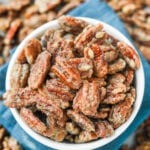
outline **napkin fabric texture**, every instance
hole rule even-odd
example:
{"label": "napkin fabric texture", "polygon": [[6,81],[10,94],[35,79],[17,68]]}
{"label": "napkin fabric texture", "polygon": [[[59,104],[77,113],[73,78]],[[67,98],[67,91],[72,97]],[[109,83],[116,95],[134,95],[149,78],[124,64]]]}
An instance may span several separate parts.
{"label": "napkin fabric texture", "polygon": [[[131,41],[130,37],[125,29],[123,24],[120,20],[116,14],[105,2],[98,0],[91,0],[89,1],[88,1],[71,11],[68,15],[75,16],[79,16],[88,17],[100,20],[105,22],[111,25],[117,29],[122,33]],[[145,89],[142,106],[141,106],[140,110],[133,123],[127,128],[125,132],[112,142],[100,148],[97,148],[97,150],[118,150],[121,144],[127,139],[129,135],[135,131],[135,130],[150,113],[150,91],[149,93],[150,87],[150,80],[149,82],[150,76],[150,66],[143,57],[139,51],[138,52],[142,60],[143,65],[145,74]],[[13,137],[15,137],[24,148],[26,150],[52,150],[52,148],[49,148],[39,143],[29,136],[18,124],[12,115],[12,114],[9,109],[4,106],[2,101],[1,103],[0,101],[0,124],[2,124],[10,133]],[[8,63],[6,64],[0,68],[0,94],[2,94],[5,90],[5,76],[7,71]]]}

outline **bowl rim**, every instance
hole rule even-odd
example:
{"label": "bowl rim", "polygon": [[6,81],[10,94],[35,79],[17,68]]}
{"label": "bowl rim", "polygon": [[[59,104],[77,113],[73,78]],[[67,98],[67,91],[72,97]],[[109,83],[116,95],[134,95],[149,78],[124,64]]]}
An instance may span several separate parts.
{"label": "bowl rim", "polygon": [[[111,142],[124,132],[131,124],[135,118],[140,108],[143,98],[145,83],[144,72],[142,63],[140,58],[140,68],[135,72],[136,80],[136,87],[137,93],[136,100],[133,107],[134,107],[131,115],[126,122],[116,129],[113,135],[109,137],[96,140],[91,142],[79,144],[68,143],[62,142],[57,142],[52,140],[37,133],[30,128],[24,121],[20,116],[16,108],[10,108],[11,111],[14,117],[23,130],[34,139],[42,144],[47,145],[45,146],[51,147],[57,149],[73,150],[82,149],[92,149],[96,148],[101,147]],[[7,72],[6,77],[6,90],[7,90],[11,88],[10,83],[10,75],[11,69],[14,64],[16,58],[21,49],[22,49],[28,40],[35,37],[39,37],[41,35],[47,30],[51,28],[57,29],[58,27],[58,20],[54,20],[47,23],[41,26],[36,29],[31,33],[20,43],[10,61]],[[104,26],[104,30],[114,37],[120,40],[125,42],[135,49],[139,57],[140,57],[132,43],[119,31],[113,27],[102,21],[90,18],[84,17],[75,17],[84,20],[91,24],[95,25],[101,22]],[[139,80],[138,76],[139,77],[141,78]]]}

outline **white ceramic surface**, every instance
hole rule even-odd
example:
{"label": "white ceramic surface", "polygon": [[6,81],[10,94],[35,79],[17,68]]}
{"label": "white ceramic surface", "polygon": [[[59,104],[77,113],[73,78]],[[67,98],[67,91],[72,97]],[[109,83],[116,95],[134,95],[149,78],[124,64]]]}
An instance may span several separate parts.
{"label": "white ceramic surface", "polygon": [[[69,150],[81,150],[85,149],[85,150],[97,148],[109,143],[115,139],[121,134],[125,131],[132,122],[137,114],[140,108],[142,101],[144,90],[144,84],[145,82],[143,68],[141,61],[140,64],[140,69],[137,70],[135,75],[136,81],[136,87],[137,93],[136,100],[135,102],[133,111],[129,119],[122,125],[117,129],[116,129],[114,134],[110,137],[105,138],[94,141],[88,143],[78,144],[73,144],[61,142],[62,143],[54,141],[35,132],[30,128],[28,126],[22,119],[19,114],[17,110],[13,108],[11,108],[11,111],[13,115],[21,127],[32,137],[39,142],[49,147],[56,148],[54,149]],[[10,62],[10,64],[8,68],[6,79],[6,88],[7,90],[11,88],[10,85],[10,73],[11,69],[14,64],[16,58],[20,50],[22,49],[29,39],[36,37],[38,37],[47,30],[51,28],[57,28],[58,26],[58,21],[56,20],[45,24],[35,30],[29,35],[28,35],[23,42],[19,45]],[[82,17],[77,17],[84,20],[85,20],[89,23],[95,25],[99,23],[102,23],[104,26],[104,30],[108,32],[111,35],[118,39],[127,43],[133,47],[133,46],[129,40],[122,34],[117,30],[109,25],[103,22],[96,20],[88,18]]]}

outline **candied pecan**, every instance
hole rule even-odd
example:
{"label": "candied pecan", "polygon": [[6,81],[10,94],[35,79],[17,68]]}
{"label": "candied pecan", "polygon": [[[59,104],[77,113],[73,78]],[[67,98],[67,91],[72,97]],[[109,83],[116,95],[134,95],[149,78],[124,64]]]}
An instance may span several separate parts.
{"label": "candied pecan", "polygon": [[47,12],[47,22],[51,21],[55,19],[57,14],[56,13],[55,11],[51,10]]}
{"label": "candied pecan", "polygon": [[89,131],[95,131],[95,127],[92,121],[85,116],[86,115],[80,114],[72,110],[68,110],[67,113],[68,117],[72,119],[75,123],[83,129],[83,130],[91,132]]}
{"label": "candied pecan", "polygon": [[49,0],[51,1],[47,0],[42,1],[44,0],[40,1],[42,0],[35,0],[35,3],[38,7],[40,13],[43,13],[49,10],[54,8],[61,3],[61,0]]}
{"label": "candied pecan", "polygon": [[100,108],[98,112],[97,112],[91,116],[88,117],[99,119],[104,119],[108,117],[110,110],[110,108]]}
{"label": "candied pecan", "polygon": [[[74,54],[72,48],[71,48],[72,46],[69,44],[66,43],[66,41],[64,41],[64,43],[62,42],[61,47],[63,47],[63,44],[65,46],[62,50],[57,51],[57,53],[55,55],[53,55],[53,60],[54,60],[55,56],[60,58],[61,57],[61,58],[70,59],[70,58],[74,58]],[[71,46],[71,47],[70,46]],[[66,48],[65,47],[66,47]],[[54,62],[54,61],[53,61]]]}
{"label": "candied pecan", "polygon": [[54,41],[55,39],[56,42],[62,40],[63,34],[64,36],[64,31],[61,29],[56,30],[54,29],[50,29],[48,30],[43,34],[42,38],[48,41],[53,40]]}
{"label": "candied pecan", "polygon": [[49,79],[51,80],[47,80],[46,83],[46,87],[48,91],[61,98],[64,100],[70,101],[68,100],[72,101],[74,96],[71,92],[69,87],[65,85],[58,79]]}
{"label": "candied pecan", "polygon": [[[58,47],[59,49],[58,45],[58,41],[59,43],[62,39],[63,34],[64,34],[62,30],[58,29],[59,30],[50,29],[46,31],[41,38],[41,42],[43,43],[42,46],[45,47],[47,46],[47,49],[53,54]],[[48,47],[47,42],[49,42],[50,43]],[[52,43],[55,41],[57,43]]]}
{"label": "candied pecan", "polygon": [[96,127],[95,125],[96,130],[96,134],[98,138],[99,136],[101,138],[111,136],[114,132],[114,130],[110,123],[107,121],[100,121],[96,122]]}
{"label": "candied pecan", "polygon": [[48,116],[50,115],[54,117],[55,121],[57,124],[58,125],[62,127],[64,126],[66,121],[66,117],[62,109],[58,106],[56,102],[55,102],[51,99],[49,99],[49,96],[45,95],[38,94],[35,98],[36,98],[36,104],[37,102],[36,106],[38,110],[39,110]]}
{"label": "candied pecan", "polygon": [[106,84],[105,78],[91,78],[87,80],[91,82],[95,80],[97,83],[99,88],[104,87],[102,86],[106,86],[107,82]]}
{"label": "candied pecan", "polygon": [[31,33],[32,29],[28,27],[24,27],[20,29],[18,35],[18,41],[21,42],[22,42],[25,37],[30,33]]}
{"label": "candied pecan", "polygon": [[100,94],[98,88],[97,82],[94,79],[92,83],[87,82],[89,81],[84,81],[83,84],[83,86],[79,91],[73,101],[73,109],[81,112],[86,115],[91,115],[91,116],[97,112],[97,109],[101,100],[100,99]]}
{"label": "candied pecan", "polygon": [[61,59],[57,58],[56,61],[56,65],[52,66],[52,71],[59,77],[62,82],[68,86],[73,89],[79,89],[79,88],[81,85],[81,80],[79,71],[73,66],[67,63],[68,62],[63,59]]}
{"label": "candied pecan", "polygon": [[27,82],[29,74],[30,69],[28,64],[20,64],[16,63],[16,65],[15,63],[11,71],[10,84],[12,88],[18,88],[25,87],[27,84]]}
{"label": "candied pecan", "polygon": [[[44,124],[44,125],[46,128],[47,129],[42,132],[39,133],[45,136],[49,137],[54,140],[57,141],[63,141],[66,134],[66,132],[64,128],[54,126],[55,122],[53,122],[53,118],[51,116],[47,116],[46,120],[46,124]],[[40,121],[43,125],[43,122],[42,123],[39,119],[39,123]],[[35,117],[34,114],[33,117]],[[34,118],[37,119],[39,118]],[[36,132],[38,132],[37,130]]]}
{"label": "candied pecan", "polygon": [[32,39],[28,41],[24,49],[26,58],[29,64],[33,64],[35,61],[39,53],[40,54],[42,50],[42,47],[39,40],[37,39]]}
{"label": "candied pecan", "polygon": [[126,85],[125,84],[120,82],[115,82],[117,83],[112,83],[107,86],[107,94],[111,94],[114,95],[120,93],[125,93],[126,91]]}
{"label": "candied pecan", "polygon": [[21,108],[20,113],[20,114],[22,118],[28,125],[30,127],[35,131],[43,135],[44,133],[47,129],[46,125],[36,117],[30,109],[25,108]]}
{"label": "candied pecan", "polygon": [[23,48],[19,53],[17,57],[17,61],[16,62],[20,64],[22,64],[26,63],[27,60],[26,59],[25,52]]}
{"label": "candied pecan", "polygon": [[69,134],[65,137],[66,142],[67,141],[73,143],[74,141],[74,136]]}
{"label": "candied pecan", "polygon": [[84,50],[84,56],[85,58],[94,59],[94,54],[93,50],[89,47],[85,47]]}
{"label": "candied pecan", "polygon": [[101,97],[101,101],[103,101],[103,100],[106,96],[107,92],[105,87],[101,87],[100,90],[101,95],[100,93]]}
{"label": "candied pecan", "polygon": [[12,150],[10,149],[19,150],[23,150],[21,146],[18,144],[17,140],[12,137],[6,136],[3,141],[2,143],[3,147],[3,150]]}
{"label": "candied pecan", "polygon": [[139,48],[143,56],[150,62],[150,53],[149,46],[141,45]]}
{"label": "candied pecan", "polygon": [[100,45],[99,46],[102,52],[104,53],[112,51],[116,51],[117,52],[115,48],[116,47],[112,45],[112,39],[110,37],[106,39],[104,44]]}
{"label": "candied pecan", "polygon": [[135,27],[133,28],[132,29],[132,33],[131,34],[134,38],[136,40],[139,42],[144,43],[142,44],[146,45],[150,46],[149,42],[150,44],[150,31],[148,30],[141,29],[136,27]]}
{"label": "candied pecan", "polygon": [[103,77],[107,74],[108,70],[108,65],[106,61],[104,59],[103,53],[102,52],[97,44],[93,44],[91,50],[92,48],[92,50],[94,53],[94,61],[93,59],[94,65],[94,72],[97,77]]}
{"label": "candied pecan", "polygon": [[102,30],[103,29],[103,25],[101,24],[99,24],[95,26],[89,25],[85,28],[84,28],[83,32],[82,32],[76,37],[75,42],[76,44],[75,45],[77,49],[77,50],[81,56],[82,54],[83,56],[83,51],[84,47],[86,47],[90,41],[91,41],[94,36],[95,38],[95,35],[97,32]]}
{"label": "candied pecan", "polygon": [[75,37],[74,35],[70,33],[66,33],[65,35],[64,33],[63,39],[66,41],[71,42],[69,41],[73,42]]}
{"label": "candied pecan", "polygon": [[80,73],[80,75],[82,79],[90,78],[92,76],[93,72],[93,65],[91,60],[87,58],[72,58],[66,62],[68,62],[68,64],[73,65],[75,66]]}
{"label": "candied pecan", "polygon": [[67,122],[66,125],[66,131],[70,133],[72,135],[78,135],[79,133],[79,128],[72,122]]}
{"label": "candied pecan", "polygon": [[47,74],[50,68],[50,58],[51,58],[50,54],[46,51],[45,51],[41,53],[40,53],[37,58],[31,69],[31,70],[28,80],[29,87],[33,88],[34,89],[35,89],[41,86],[43,82],[44,81]]}
{"label": "candied pecan", "polygon": [[66,131],[65,128],[56,127],[54,128],[49,128],[42,134],[45,136],[49,137],[54,140],[59,142],[63,141],[66,135]]}
{"label": "candied pecan", "polygon": [[109,80],[109,83],[107,87],[107,93],[110,94],[114,94],[112,95],[120,93],[125,93],[126,91],[126,85],[124,84],[125,78],[122,74],[118,73],[116,74],[111,76]]}
{"label": "candied pecan", "polygon": [[129,91],[131,92],[129,93],[127,93],[127,95],[124,101],[117,104],[113,106],[110,112],[109,119],[109,120],[112,124],[114,128],[118,128],[121,125],[129,118],[132,111],[132,107],[133,103],[135,100],[134,89],[133,89]]}
{"label": "candied pecan", "polygon": [[112,75],[109,80],[109,81],[110,84],[115,83],[113,84],[118,83],[123,83],[126,79],[124,75],[120,73],[115,73],[117,74]]}
{"label": "candied pecan", "polygon": [[8,57],[9,59],[11,48],[12,48],[11,45],[5,45],[3,48],[3,52],[2,53],[3,57],[7,60],[9,60]]}
{"label": "candied pecan", "polygon": [[120,103],[115,106],[113,106],[112,111],[110,113],[109,120],[113,125],[114,128],[117,128],[125,122],[129,117],[131,113],[132,109],[129,107],[124,106],[127,104],[123,103]]}
{"label": "candied pecan", "polygon": [[134,75],[134,71],[131,69],[129,69],[125,71],[126,80],[125,85],[126,83],[127,90],[129,90],[131,85],[133,81]]}
{"label": "candied pecan", "polygon": [[75,141],[75,143],[83,143],[94,140],[98,138],[95,132],[85,131],[81,131],[79,135],[80,136],[76,136]]}
{"label": "candied pecan", "polygon": [[25,18],[29,18],[33,16],[31,15],[38,13],[38,9],[37,5],[33,4],[29,6],[28,6],[23,13],[23,15]]}
{"label": "candied pecan", "polygon": [[115,104],[119,102],[124,100],[126,95],[122,93],[118,93],[114,95],[110,95],[105,98],[102,102],[104,104]]}
{"label": "candied pecan", "polygon": [[133,14],[132,18],[131,18],[134,23],[137,27],[143,28],[149,30],[150,30],[150,27],[148,23],[147,24],[147,20],[149,15],[145,10],[138,10],[137,12]]}
{"label": "candied pecan", "polygon": [[123,101],[126,95],[125,93],[127,90],[126,84],[124,83],[125,79],[125,76],[120,73],[117,73],[115,74],[109,77],[111,78],[109,79],[107,87],[106,86],[107,92],[107,97],[104,99],[102,103],[105,104],[115,104],[121,101]]}
{"label": "candied pecan", "polygon": [[126,94],[126,98],[125,98],[127,105],[131,107],[133,104],[135,100],[136,96],[136,91],[134,87],[131,87],[129,92]]}
{"label": "candied pecan", "polygon": [[22,0],[24,1],[16,0],[11,0],[9,4],[8,5],[8,10],[11,11],[9,10],[16,11],[20,11],[21,9],[31,3],[29,2],[32,0]]}
{"label": "candied pecan", "polygon": [[51,114],[47,116],[46,121],[48,128],[52,130],[57,131],[58,128],[58,133],[60,130],[60,133],[62,129],[63,130],[66,132],[68,131],[65,131],[65,129],[66,119],[67,119],[65,115],[64,116],[63,118],[59,119],[54,116]]}
{"label": "candied pecan", "polygon": [[140,60],[137,54],[133,48],[127,44],[123,42],[118,42],[117,45],[117,47],[120,52],[130,67],[135,70],[136,68],[137,70],[140,66]]}
{"label": "candied pecan", "polygon": [[108,74],[114,74],[121,71],[126,67],[126,62],[122,59],[120,58],[113,63],[108,65]]}
{"label": "candied pecan", "polygon": [[93,45],[91,44],[95,44],[102,45],[107,43],[105,42],[109,39],[109,35],[104,31],[99,31],[95,34],[95,38],[94,36],[89,43],[88,42],[87,46]]}
{"label": "candied pecan", "polygon": [[133,13],[137,8],[138,7],[134,4],[133,3],[125,5],[122,9],[122,13],[126,15],[129,15]]}
{"label": "candied pecan", "polygon": [[38,93],[34,90],[31,89],[27,87],[27,88],[12,89],[7,91],[4,95],[4,99],[6,99],[4,103],[7,107],[18,108],[19,108],[32,105],[36,103],[36,99],[35,97]]}
{"label": "candied pecan", "polygon": [[11,23],[10,27],[6,35],[6,38],[4,39],[4,43],[7,45],[11,44],[12,40],[14,37],[17,31],[21,25],[21,20],[20,19],[16,19],[12,22]]}
{"label": "candied pecan", "polygon": [[42,86],[42,87],[38,89],[38,90],[40,94],[48,96],[50,100],[51,99],[53,102],[54,100],[54,103],[63,109],[65,109],[69,107],[70,106],[69,102],[63,99],[64,98],[57,96],[59,95],[54,95],[54,93],[49,92],[45,86]]}
{"label": "candied pecan", "polygon": [[27,27],[35,29],[36,28],[40,26],[46,22],[47,22],[47,15],[45,14],[39,14],[41,15],[37,14],[32,15],[30,18],[28,18],[24,19],[23,21],[23,25]]}
{"label": "candied pecan", "polygon": [[92,59],[93,59],[94,68],[94,72],[97,77],[103,77],[107,74],[107,70],[108,66],[106,61],[104,60],[102,51],[100,49],[99,45],[95,44],[94,44],[90,47],[92,48],[86,47],[84,50],[84,57],[86,57]]}
{"label": "candied pecan", "polygon": [[70,10],[74,8],[75,7],[79,6],[81,2],[80,0],[75,0],[77,1],[71,1],[65,5],[65,6],[60,9],[57,15],[57,17],[59,17],[66,13]]}
{"label": "candied pecan", "polygon": [[36,99],[37,107],[38,109],[44,112],[46,112],[46,115],[52,114],[52,113],[56,116],[54,117],[59,117],[56,119],[59,119],[63,117],[63,112],[61,108],[55,103],[54,102],[52,99],[48,99],[50,98],[46,95],[44,95],[38,94],[37,96],[36,94]]}
{"label": "candied pecan", "polygon": [[5,17],[1,17],[0,20],[0,30],[4,32],[6,32],[9,27],[11,22],[11,18],[6,19]]}
{"label": "candied pecan", "polygon": [[83,21],[85,20],[78,19],[68,16],[63,16],[59,18],[58,21],[61,28],[65,31],[70,33],[77,34],[81,33],[84,28],[88,25],[87,22]]}
{"label": "candied pecan", "polygon": [[73,51],[72,48],[74,47],[74,43],[72,39],[66,38],[68,37],[62,38],[65,36],[64,31],[59,29],[60,30],[56,30],[50,29],[52,30],[49,30],[43,35],[41,39],[44,46],[45,47],[47,47],[47,50],[51,53],[53,57],[53,62],[57,56],[59,56],[65,58],[70,58],[74,57]]}
{"label": "candied pecan", "polygon": [[103,55],[103,57],[105,61],[110,63],[111,62],[115,60],[115,58],[116,60],[118,56],[118,52],[115,50],[110,50],[112,51],[105,52]]}

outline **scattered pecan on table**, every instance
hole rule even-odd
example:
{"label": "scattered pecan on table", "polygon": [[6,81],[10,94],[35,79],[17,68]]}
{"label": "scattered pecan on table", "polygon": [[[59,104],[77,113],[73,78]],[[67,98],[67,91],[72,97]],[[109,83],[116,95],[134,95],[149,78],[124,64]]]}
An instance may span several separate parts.
{"label": "scattered pecan on table", "polygon": [[135,77],[135,72],[140,66],[140,61],[138,56],[132,47],[125,43],[116,39],[103,30],[103,24],[89,25],[86,21],[67,16],[63,16],[58,19],[59,29],[50,29],[44,33],[41,37],[32,39],[27,42],[25,46],[20,52],[12,69],[10,79],[11,89],[4,94],[5,102],[6,107],[17,108],[21,116],[30,128],[42,135],[57,141],[65,141],[78,143],[82,143],[110,136],[114,133],[117,128],[127,121],[131,114],[136,97],[136,92],[134,79]]}
{"label": "scattered pecan on table", "polygon": [[131,146],[131,147],[126,144],[122,145],[120,149],[121,150],[149,150],[150,148],[150,115],[138,128],[136,131],[135,138],[133,142],[133,146]]}
{"label": "scattered pecan on table", "polygon": [[110,6],[116,11],[119,16],[123,21],[127,30],[133,39],[134,42],[137,47],[141,52],[146,59],[150,62],[150,0],[104,0],[107,1]]}
{"label": "scattered pecan on table", "polygon": [[0,3],[0,66],[2,65],[9,60],[10,50],[14,47],[18,45],[24,38],[36,28],[40,26],[45,23],[55,19],[65,14],[72,9],[80,5],[83,1],[84,0],[51,0],[53,1],[47,0],[9,0],[9,3],[7,4]]}
{"label": "scattered pecan on table", "polygon": [[0,126],[0,149],[3,150],[12,150],[12,148],[15,150],[23,150],[23,149],[19,143],[18,144],[17,140],[10,136],[7,130],[1,125]]}

